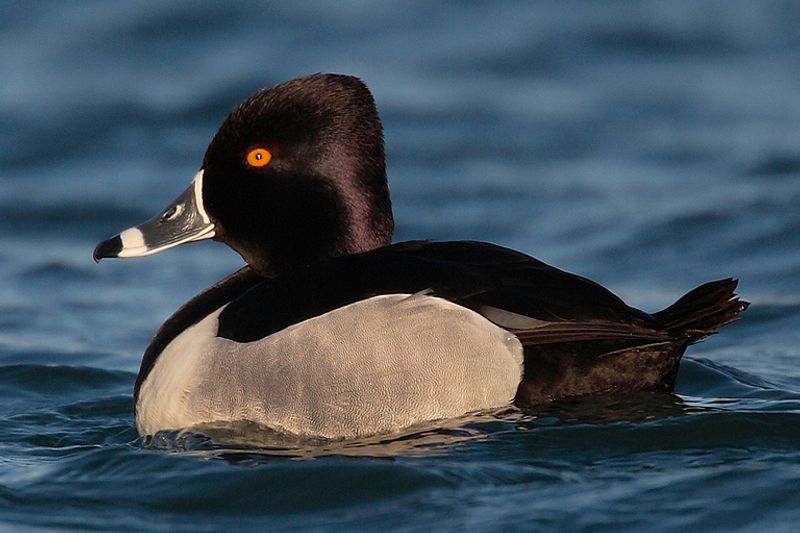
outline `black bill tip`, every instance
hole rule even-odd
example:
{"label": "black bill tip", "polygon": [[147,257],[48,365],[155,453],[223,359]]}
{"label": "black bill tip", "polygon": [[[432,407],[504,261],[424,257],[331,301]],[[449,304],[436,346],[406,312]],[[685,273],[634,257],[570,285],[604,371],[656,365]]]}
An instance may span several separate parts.
{"label": "black bill tip", "polygon": [[118,257],[122,249],[122,242],[121,237],[118,235],[107,240],[100,242],[95,248],[93,254],[93,258],[95,262],[99,262],[103,258],[113,258]]}

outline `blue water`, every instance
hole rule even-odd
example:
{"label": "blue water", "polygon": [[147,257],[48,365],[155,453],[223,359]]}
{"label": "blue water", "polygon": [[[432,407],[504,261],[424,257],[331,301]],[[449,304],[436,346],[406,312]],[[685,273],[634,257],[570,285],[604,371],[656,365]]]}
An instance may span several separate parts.
{"label": "blue water", "polygon": [[[406,3],[316,2],[293,4],[163,2],[4,2],[0,11],[0,529],[186,530],[523,530],[794,531],[800,518],[800,61],[800,3],[784,1],[661,2],[410,2]],[[236,103],[262,86],[318,70],[357,74],[371,86],[384,119],[398,238],[481,239],[514,247],[601,282],[641,309],[656,311],[702,281],[738,275],[742,297],[754,303],[743,320],[688,351],[674,395],[586,398],[527,413],[495,413],[410,431],[404,435],[347,443],[293,442],[255,428],[139,439],[133,424],[131,391],[142,352],[159,324],[187,299],[240,265],[238,255],[215,243],[197,244],[138,261],[91,262],[94,243],[153,214],[187,186],[219,122]]]}

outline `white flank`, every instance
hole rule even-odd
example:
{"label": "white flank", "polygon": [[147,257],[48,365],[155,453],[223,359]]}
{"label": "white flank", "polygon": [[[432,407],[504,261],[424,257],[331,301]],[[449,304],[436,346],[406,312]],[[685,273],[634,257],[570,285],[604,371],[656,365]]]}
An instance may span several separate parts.
{"label": "white flank", "polygon": [[396,431],[421,422],[459,416],[470,412],[508,405],[513,399],[522,376],[523,362],[522,347],[517,338],[474,312],[443,299],[422,294],[413,295],[395,294],[372,297],[305,321],[257,341],[241,344],[216,337],[220,309],[185,331],[165,348],[142,386],[137,406],[137,426],[140,434],[152,434],[159,430],[180,429],[207,422],[247,420],[299,435],[332,438],[354,437]]}

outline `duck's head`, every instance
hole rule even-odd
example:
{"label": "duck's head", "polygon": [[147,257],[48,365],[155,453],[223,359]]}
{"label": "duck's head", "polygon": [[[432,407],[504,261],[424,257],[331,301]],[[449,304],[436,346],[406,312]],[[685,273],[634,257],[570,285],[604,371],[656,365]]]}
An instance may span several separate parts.
{"label": "duck's head", "polygon": [[263,90],[241,103],[223,122],[206,151],[201,167],[189,188],[155,217],[99,244],[94,251],[94,260],[110,257],[135,257],[153,254],[184,243],[212,238],[228,244],[262,275],[276,275],[293,268],[341,255],[357,253],[388,245],[394,228],[386,176],[382,128],[373,99],[367,87],[357,78],[342,75],[319,74],[292,80]]}

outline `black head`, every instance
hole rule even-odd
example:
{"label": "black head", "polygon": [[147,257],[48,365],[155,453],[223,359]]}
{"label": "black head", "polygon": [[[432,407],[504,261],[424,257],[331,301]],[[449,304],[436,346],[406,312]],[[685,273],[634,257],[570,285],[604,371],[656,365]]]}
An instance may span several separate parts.
{"label": "black head", "polygon": [[[365,251],[390,244],[393,224],[386,177],[382,127],[372,96],[361,80],[348,76],[324,74],[295,79],[261,91],[238,106],[223,123],[207,150],[203,163],[204,175],[203,199],[207,212],[218,228],[216,237],[238,251],[250,265],[261,271],[281,271],[294,265],[312,262],[329,257]],[[259,149],[265,150],[260,159],[248,160],[248,154]]]}
{"label": "black head", "polygon": [[341,255],[358,253],[390,244],[393,230],[393,221],[386,177],[382,127],[372,96],[360,79],[344,75],[318,74],[292,80],[263,90],[241,103],[224,121],[207,149],[201,169],[191,187],[157,217],[99,245],[95,252],[95,258],[144,255],[189,241],[212,237],[231,246],[257,271],[266,275],[276,275],[296,267]]}

